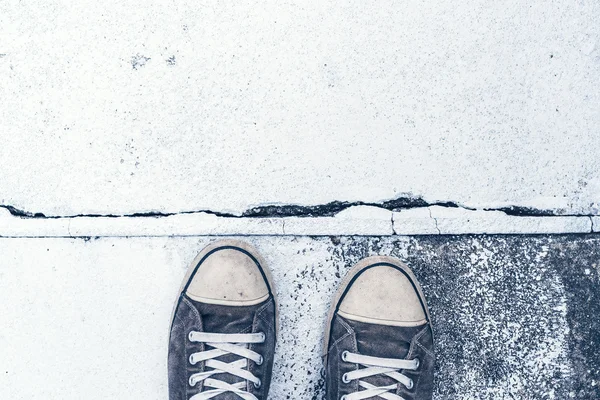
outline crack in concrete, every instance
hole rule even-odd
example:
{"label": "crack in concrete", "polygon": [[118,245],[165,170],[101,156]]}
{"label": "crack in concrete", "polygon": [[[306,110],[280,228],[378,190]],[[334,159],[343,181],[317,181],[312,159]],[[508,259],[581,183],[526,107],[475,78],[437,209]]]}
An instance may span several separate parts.
{"label": "crack in concrete", "polygon": [[[0,207],[8,210],[10,214],[16,217],[32,219],[58,219],[83,217],[96,218],[148,217],[159,218],[177,215],[204,213],[227,218],[270,218],[293,217],[331,217],[346,209],[357,206],[370,206],[385,209],[390,211],[437,206],[449,208],[458,208],[471,211],[478,210],[452,201],[438,202],[429,202],[420,197],[405,196],[390,200],[380,202],[346,201],[333,201],[329,203],[309,206],[284,204],[280,205],[273,204],[254,207],[246,210],[239,214],[229,213],[210,210],[194,210],[174,212],[167,212],[151,211],[126,214],[83,214],[61,215],[47,215],[41,212],[31,212],[9,205],[0,205]],[[595,215],[585,214],[561,214],[551,210],[517,206],[509,206],[496,208],[484,208],[483,211],[500,211],[512,216],[546,217],[555,216],[587,216],[591,218]]]}
{"label": "crack in concrete", "polygon": [[0,205],[0,207],[8,210],[12,216],[29,219],[64,219],[85,217],[92,218],[109,218],[138,217],[142,218],[149,217],[157,218],[168,217],[176,215],[195,214],[200,214],[202,213],[214,215],[219,217],[236,218],[241,218],[244,216],[241,216],[229,213],[217,212],[209,210],[199,210],[175,212],[155,212],[155,211],[135,213],[125,214],[83,214],[61,215],[45,215],[44,213],[36,212],[31,212],[19,209],[13,206],[7,205]]}
{"label": "crack in concrete", "polygon": [[530,207],[516,206],[506,206],[508,207],[490,208],[484,208],[483,211],[502,211],[508,215],[515,216],[565,216],[575,216],[573,215],[561,214],[557,214],[555,211],[546,209],[538,209]]}
{"label": "crack in concrete", "polygon": [[434,220],[436,229],[438,231],[438,235],[441,235],[441,230],[439,229],[438,222],[437,218],[434,217],[433,218],[431,209],[427,210],[429,211],[430,218],[432,218]]}
{"label": "crack in concrete", "polygon": [[400,197],[395,199],[381,202],[369,202],[357,201],[353,202],[343,201],[335,201],[325,204],[308,206],[292,205],[267,205],[255,207],[247,210],[242,213],[242,217],[331,217],[346,209],[357,206],[369,206],[381,208],[391,211],[403,209],[420,208],[434,206],[439,206],[453,208],[468,208],[453,202],[438,202],[430,203],[419,197]]}
{"label": "crack in concrete", "polygon": [[591,228],[590,233],[595,233],[594,219],[593,216],[588,216],[590,220],[591,224]]}

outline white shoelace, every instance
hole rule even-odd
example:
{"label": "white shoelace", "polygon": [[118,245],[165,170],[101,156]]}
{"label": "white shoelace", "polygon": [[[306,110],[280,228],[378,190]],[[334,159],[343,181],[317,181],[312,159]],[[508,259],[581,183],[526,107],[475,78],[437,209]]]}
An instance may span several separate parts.
{"label": "white shoelace", "polygon": [[[230,392],[235,394],[244,400],[258,400],[254,395],[246,391],[248,381],[253,383],[257,389],[261,386],[261,380],[247,370],[249,359],[259,365],[263,364],[263,356],[247,348],[249,344],[263,343],[265,339],[265,333],[239,334],[220,334],[191,331],[188,337],[191,342],[204,343],[214,349],[191,354],[189,361],[193,365],[205,360],[205,367],[213,369],[204,372],[193,374],[189,380],[189,386],[195,386],[202,381],[205,388],[211,389],[194,395],[190,400],[209,400],[223,393]],[[210,377],[225,373],[230,374],[244,379],[244,381],[232,384]],[[230,363],[226,363],[215,359],[227,354],[234,354],[243,358]]]}
{"label": "white shoelace", "polygon": [[[401,384],[411,390],[413,386],[413,380],[397,371],[402,370],[416,370],[419,366],[419,359],[407,360],[372,357],[353,353],[346,351],[342,355],[342,360],[349,363],[359,364],[365,368],[352,371],[343,375],[342,380],[346,383],[359,379],[359,386],[365,390],[342,396],[341,400],[361,400],[373,397],[379,397],[388,400],[406,400],[390,391],[398,389],[398,385]],[[385,375],[397,381],[397,384],[382,387],[378,387],[360,380],[360,379],[382,374]]]}

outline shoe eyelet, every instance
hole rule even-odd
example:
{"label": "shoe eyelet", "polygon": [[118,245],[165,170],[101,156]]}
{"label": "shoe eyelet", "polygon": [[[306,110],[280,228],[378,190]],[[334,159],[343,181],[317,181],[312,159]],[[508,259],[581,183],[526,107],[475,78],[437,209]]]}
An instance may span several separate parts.
{"label": "shoe eyelet", "polygon": [[346,397],[348,396],[344,395],[340,397],[340,400],[345,400],[348,398]]}
{"label": "shoe eyelet", "polygon": [[410,378],[409,383],[407,387],[407,389],[412,390],[414,386],[414,383],[412,379],[411,380]]}
{"label": "shoe eyelet", "polygon": [[348,378],[348,374],[346,373],[342,375],[342,379],[343,383],[346,383],[347,384],[351,382]]}
{"label": "shoe eyelet", "polygon": [[188,335],[188,339],[191,343],[193,340],[193,331],[190,331]]}
{"label": "shoe eyelet", "polygon": [[189,386],[194,387],[196,384],[195,380],[191,379],[194,377],[190,377],[188,381],[189,385]]}
{"label": "shoe eyelet", "polygon": [[263,356],[261,355],[259,360],[256,363],[256,365],[260,365],[259,366],[263,364],[264,360]]}
{"label": "shoe eyelet", "polygon": [[266,334],[264,332],[260,332],[261,336],[261,343],[265,343],[264,342],[266,339]]}
{"label": "shoe eyelet", "polygon": [[348,351],[344,351],[341,356],[342,361],[347,362],[347,357],[349,352]]}
{"label": "shoe eyelet", "polygon": [[420,362],[419,358],[415,358],[414,360],[416,363],[415,370],[419,368],[420,364]]}
{"label": "shoe eyelet", "polygon": [[254,383],[254,387],[257,389],[259,389],[261,387],[262,383],[260,379],[258,379],[258,381]]}
{"label": "shoe eyelet", "polygon": [[193,354],[191,354],[189,358],[189,362],[191,365],[195,365],[196,363],[194,359]]}

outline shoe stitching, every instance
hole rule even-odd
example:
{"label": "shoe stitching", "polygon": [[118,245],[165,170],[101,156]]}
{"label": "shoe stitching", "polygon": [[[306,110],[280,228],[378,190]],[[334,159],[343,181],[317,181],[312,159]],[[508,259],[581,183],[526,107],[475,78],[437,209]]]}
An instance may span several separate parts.
{"label": "shoe stitching", "polygon": [[[407,357],[408,359],[412,359],[415,354],[416,346],[420,348],[427,354],[434,357],[433,353],[427,350],[424,346],[420,344],[418,340],[428,331],[429,325],[426,325],[422,330],[417,333],[411,341],[411,343]],[[413,389],[416,390],[419,384],[422,374],[418,373]],[[399,386],[396,392],[396,394],[400,395],[404,389]]]}
{"label": "shoe stitching", "polygon": [[[348,332],[335,341],[333,343],[330,347],[331,348],[335,347],[337,351],[337,356],[341,353],[338,344],[349,336],[351,336],[352,340],[352,350],[357,352],[357,346],[356,337],[354,329],[341,318],[336,315],[336,319],[344,328]],[[338,384],[337,393],[339,396],[339,383],[341,380],[341,373],[340,362],[336,359],[335,363],[337,371],[337,380]],[[354,391],[358,391],[358,380],[354,385]],[[358,370],[358,365],[355,364],[354,370]]]}
{"label": "shoe stitching", "polygon": [[249,326],[238,333],[241,333],[239,334],[251,333],[253,330],[253,326]]}
{"label": "shoe stitching", "polygon": [[199,311],[194,306],[186,297],[182,297],[183,301],[186,305],[192,309],[192,311],[196,317],[198,322],[202,321],[201,320],[201,317]]}
{"label": "shoe stitching", "polygon": [[[253,318],[253,322],[251,328],[250,326],[251,332],[256,332],[258,324],[258,319],[264,321],[270,328],[270,324],[261,317],[260,313],[266,308],[269,302],[262,307],[255,313],[255,317]],[[248,380],[246,383],[246,391],[253,394],[251,385]],[[249,363],[247,368],[252,374],[255,370],[253,363]],[[256,346],[252,343],[248,348],[253,351]],[[256,390],[258,394],[262,390],[258,388]]]}
{"label": "shoe stitching", "polygon": [[336,320],[338,320],[347,331],[349,333],[355,333],[354,329],[341,317],[338,315],[336,315]]}
{"label": "shoe stitching", "polygon": [[[343,336],[343,338],[345,338],[351,335],[352,341],[352,349],[355,353],[357,351],[357,347],[356,336],[349,333]],[[338,384],[341,380],[342,381],[340,364],[339,360],[336,360],[337,370],[337,380]],[[355,381],[357,382],[352,385],[354,386],[353,391],[356,392],[359,390],[359,384],[358,380]],[[337,345],[342,339],[342,338],[338,340],[337,340],[334,345],[336,347],[338,356],[340,353],[340,349]],[[354,364],[354,369],[355,371],[359,369],[357,364]],[[339,384],[338,387],[338,395],[340,390],[339,389]]]}
{"label": "shoe stitching", "polygon": [[425,353],[432,357],[434,357],[434,353],[433,353],[426,348],[421,344],[417,342],[416,345],[420,347]]}
{"label": "shoe stitching", "polygon": [[[411,345],[409,349],[409,353],[407,355],[407,359],[412,359],[415,354],[415,346],[413,345],[416,345],[423,349],[425,352],[431,354],[424,347],[419,344],[417,340],[426,332],[426,328],[415,335],[415,336],[411,342]],[[414,383],[413,389],[410,389],[416,391],[422,374],[419,373],[417,376],[417,380]],[[404,390],[404,388],[400,386],[399,386],[396,392],[396,394],[400,395]]]}
{"label": "shoe stitching", "polygon": [[423,375],[419,373],[418,376],[417,380],[414,385],[414,390],[416,391],[419,386],[420,380],[420,379],[422,376]]}
{"label": "shoe stitching", "polygon": [[[267,301],[264,305],[259,308],[256,312],[259,314],[262,313],[271,303],[269,302],[271,301]],[[270,300],[270,298],[268,299]]]}
{"label": "shoe stitching", "polygon": [[331,348],[341,341],[343,340],[350,335],[354,334],[354,330],[344,321],[340,318],[336,316],[336,321],[338,319],[342,326],[346,329],[347,333],[332,343],[329,347]]}
{"label": "shoe stitching", "polygon": [[[352,349],[354,353],[358,353],[358,348],[357,343],[356,336],[354,333],[352,336],[352,341],[353,347]],[[360,391],[359,390],[360,383],[358,379],[356,380],[355,381],[353,391],[356,392]],[[354,365],[354,369],[355,371],[359,370],[359,365],[357,364]]]}
{"label": "shoe stitching", "polygon": [[[335,381],[339,384],[337,385],[338,389],[338,396],[340,391],[339,387],[342,385],[340,385],[341,377],[341,371],[339,358],[338,358],[340,354],[340,350],[338,346],[336,341],[336,346],[337,352],[336,356],[337,372],[337,381]],[[347,335],[343,336],[346,337],[347,337]]]}
{"label": "shoe stitching", "polygon": [[418,346],[429,355],[433,357],[435,357],[433,352],[429,350],[422,344],[418,341],[429,331],[430,327],[431,326],[427,325],[416,335],[415,336],[414,341],[417,346]]}
{"label": "shoe stitching", "polygon": [[[194,305],[184,296],[182,296],[182,302],[189,307],[196,318],[196,322],[198,323],[198,327],[200,331],[204,331],[203,326],[201,315]],[[198,383],[198,387],[200,394],[204,389],[204,381]],[[185,350],[186,360],[185,362],[187,363],[188,357],[188,350],[187,352],[188,347],[187,342],[184,346]],[[198,367],[201,371],[204,371],[205,365],[205,361],[202,361]],[[203,342],[200,345],[201,352],[205,350],[205,346]],[[186,395],[188,391],[186,388]],[[186,326],[184,322],[184,327]]]}
{"label": "shoe stitching", "polygon": [[269,327],[269,328],[274,329],[273,322],[263,317],[263,314],[271,304],[271,302],[269,301],[264,305],[256,312],[256,316],[266,323]]}
{"label": "shoe stitching", "polygon": [[[340,370],[340,365],[339,361],[332,364],[334,365],[336,372],[337,377],[338,375],[338,381],[336,382],[339,382]],[[335,397],[333,398],[338,398],[340,390],[339,386],[341,386],[339,384],[334,386],[335,388]],[[336,353],[335,355],[337,360],[339,356],[339,349],[335,343],[332,349],[335,347],[335,351]]]}
{"label": "shoe stitching", "polygon": [[[179,321],[181,324],[185,326],[185,322],[180,316],[176,314],[175,317],[175,319]],[[173,325],[174,327],[174,324]]]}

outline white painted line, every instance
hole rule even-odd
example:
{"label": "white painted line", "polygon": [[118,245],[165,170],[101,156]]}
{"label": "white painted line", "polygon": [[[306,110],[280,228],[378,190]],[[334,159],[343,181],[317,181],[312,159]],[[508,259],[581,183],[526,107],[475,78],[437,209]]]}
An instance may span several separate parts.
{"label": "white painted line", "polygon": [[154,237],[167,236],[201,236],[246,234],[251,235],[283,235],[283,220],[279,218],[236,218],[220,217],[207,213],[180,214],[163,217],[80,217],[53,219],[21,218],[12,216],[8,211],[0,209],[0,236],[7,237],[81,237],[150,236]]}
{"label": "white painted line", "polygon": [[25,218],[13,216],[6,209],[0,209],[0,237],[129,237],[259,235],[280,236],[287,235],[310,236],[343,235],[377,236],[449,234],[530,234],[591,233],[594,220],[594,232],[600,232],[600,217],[576,216],[549,216],[533,217],[511,216],[499,211],[475,211],[437,206],[392,212],[378,207],[356,206],[345,210],[331,217],[302,217],[248,218],[224,217],[202,212],[198,213],[179,214],[163,217],[82,217],[60,218]]}
{"label": "white painted line", "polygon": [[438,234],[439,232],[436,226],[436,222],[431,216],[430,206],[426,208],[415,208],[393,213],[393,228],[395,233],[399,235],[421,235]]}
{"label": "white painted line", "polygon": [[179,214],[166,217],[129,217],[109,218],[83,217],[73,218],[69,228],[69,235],[74,236],[164,236],[233,235],[243,233],[249,235],[283,235],[283,220],[275,218],[234,218],[220,217],[206,213],[196,213],[194,214]]}
{"label": "white painted line", "polygon": [[544,216],[540,217],[518,216],[512,216],[500,211],[473,211],[457,208],[452,208],[436,206],[426,208],[405,210],[394,214],[394,229],[397,234],[415,235],[424,234],[534,234],[557,233],[592,233],[591,219],[586,216]]}

